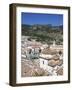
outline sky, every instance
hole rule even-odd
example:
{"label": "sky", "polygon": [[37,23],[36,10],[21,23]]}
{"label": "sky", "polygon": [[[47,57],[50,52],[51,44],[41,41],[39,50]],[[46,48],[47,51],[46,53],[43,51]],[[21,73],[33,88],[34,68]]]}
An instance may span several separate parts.
{"label": "sky", "polygon": [[52,26],[56,26],[63,25],[63,15],[61,14],[47,14],[33,13],[26,13],[22,12],[21,15],[21,24],[31,24],[29,25],[38,24],[42,24],[40,25],[48,24],[52,24]]}

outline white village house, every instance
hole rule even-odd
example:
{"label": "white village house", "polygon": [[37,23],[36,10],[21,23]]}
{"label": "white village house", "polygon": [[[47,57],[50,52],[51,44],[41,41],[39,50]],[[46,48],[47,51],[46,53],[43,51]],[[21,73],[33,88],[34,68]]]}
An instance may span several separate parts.
{"label": "white village house", "polygon": [[[53,57],[52,55],[44,55],[44,58],[41,58],[39,59],[40,65],[41,68],[43,68],[44,70],[47,70],[51,75],[57,75],[56,70],[57,68],[60,67],[60,66],[57,65],[54,67],[49,65],[49,61],[50,59],[52,59]],[[63,59],[63,57],[59,57],[59,60],[62,60]],[[45,59],[46,56],[48,59]],[[42,55],[43,56],[43,55]],[[49,59],[49,60],[48,59]]]}

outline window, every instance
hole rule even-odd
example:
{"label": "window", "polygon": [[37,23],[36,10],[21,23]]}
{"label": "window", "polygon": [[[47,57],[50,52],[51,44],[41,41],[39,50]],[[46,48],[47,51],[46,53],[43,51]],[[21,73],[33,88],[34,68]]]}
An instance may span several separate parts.
{"label": "window", "polygon": [[43,63],[44,65],[44,60]]}

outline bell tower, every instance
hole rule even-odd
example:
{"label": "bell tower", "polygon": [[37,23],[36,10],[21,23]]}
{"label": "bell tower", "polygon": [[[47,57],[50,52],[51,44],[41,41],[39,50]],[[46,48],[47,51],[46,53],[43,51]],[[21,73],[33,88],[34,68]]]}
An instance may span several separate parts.
{"label": "bell tower", "polygon": [[55,39],[53,42],[53,46],[55,47],[56,43]]}

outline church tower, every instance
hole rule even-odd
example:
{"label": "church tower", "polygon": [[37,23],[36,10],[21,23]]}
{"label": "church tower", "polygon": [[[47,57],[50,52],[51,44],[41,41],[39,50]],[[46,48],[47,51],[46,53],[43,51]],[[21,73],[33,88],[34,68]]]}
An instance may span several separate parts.
{"label": "church tower", "polygon": [[57,46],[56,45],[56,41],[54,39],[53,43],[53,47]]}

